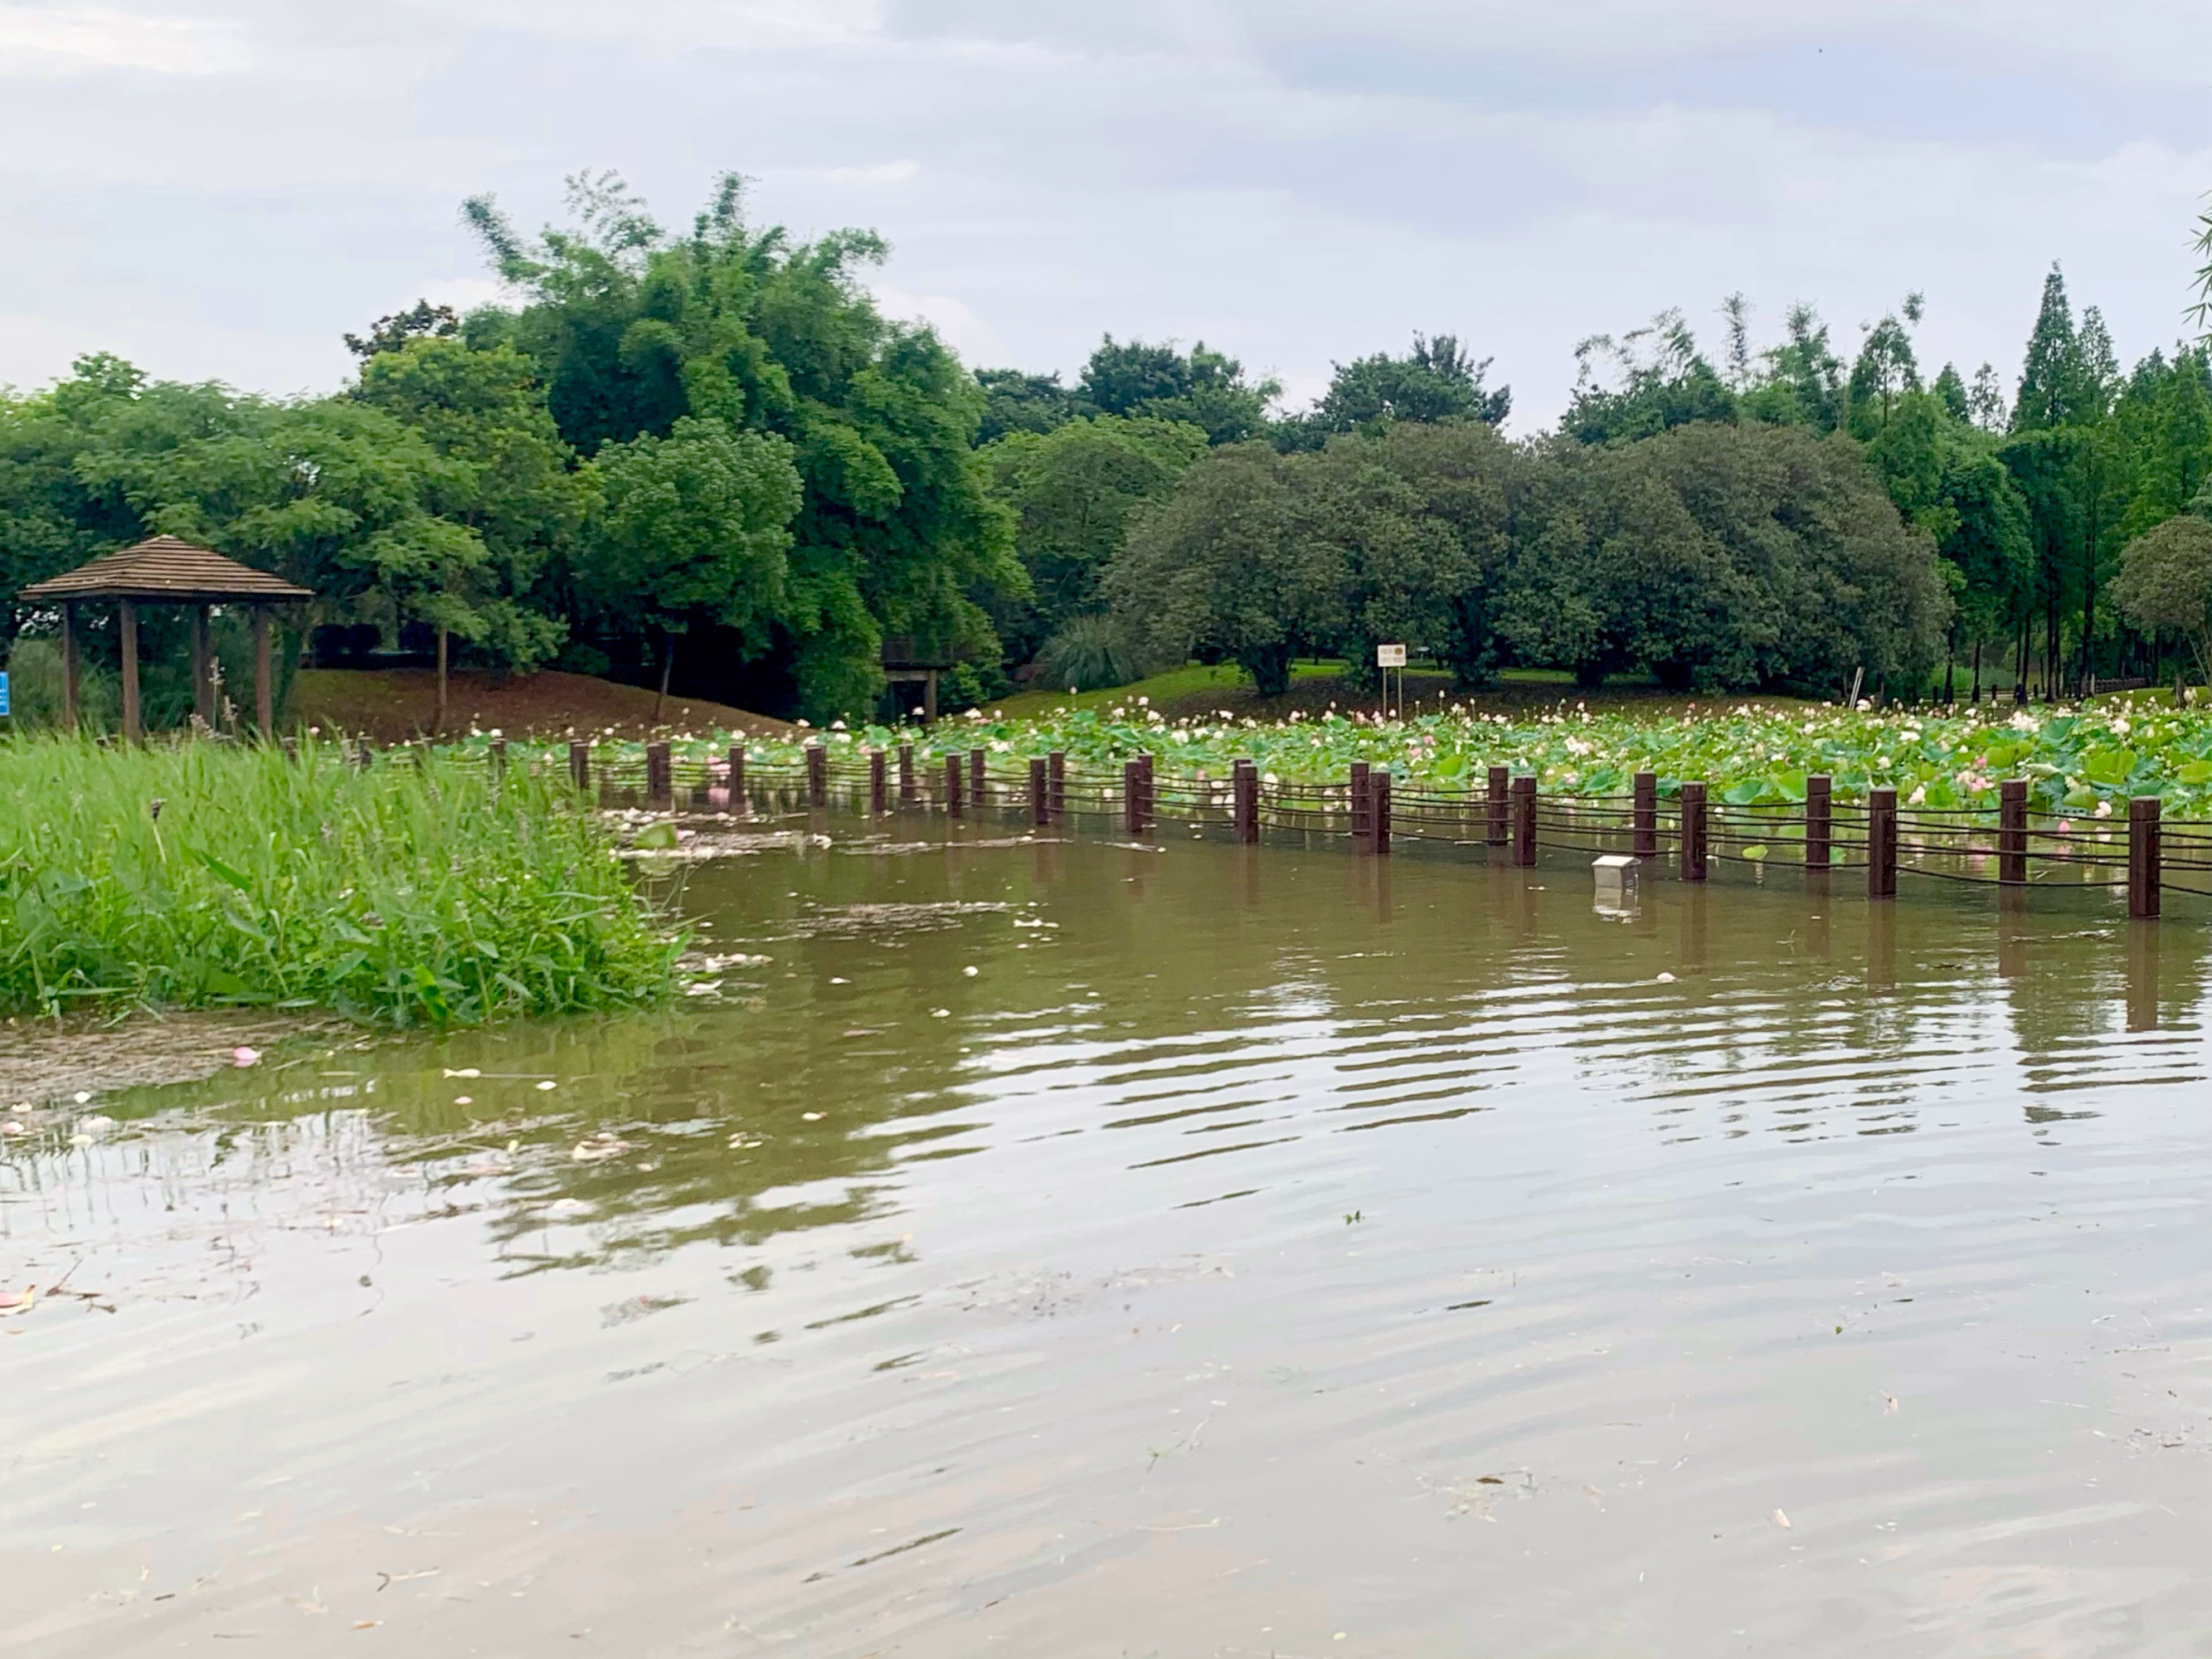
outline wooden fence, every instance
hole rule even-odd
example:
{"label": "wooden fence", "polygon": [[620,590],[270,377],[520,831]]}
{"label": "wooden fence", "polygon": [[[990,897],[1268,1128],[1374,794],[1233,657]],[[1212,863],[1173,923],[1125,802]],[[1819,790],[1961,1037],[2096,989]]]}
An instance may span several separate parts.
{"label": "wooden fence", "polygon": [[[919,767],[911,744],[892,751],[807,748],[799,765],[749,765],[741,747],[714,761],[676,763],[666,744],[648,744],[642,759],[595,766],[590,746],[576,743],[568,755],[571,782],[603,805],[750,814],[757,803],[781,809],[845,807],[878,816],[911,810],[1012,813],[1036,828],[1086,819],[1143,838],[1165,820],[1229,830],[1238,841],[1257,843],[1267,829],[1342,838],[1363,855],[1386,855],[1401,841],[1480,849],[1484,857],[1530,868],[1542,852],[1622,853],[1701,883],[1716,862],[1863,874],[1870,899],[1893,898],[1899,876],[2016,888],[2065,882],[2125,887],[2130,916],[2154,918],[2167,891],[2212,897],[2212,820],[2164,820],[2157,797],[2133,798],[2124,817],[2031,808],[2026,780],[2002,780],[1990,805],[1942,810],[1900,805],[1896,789],[1875,787],[1863,804],[1838,802],[1829,777],[1809,777],[1802,804],[1736,805],[1716,800],[1703,781],[1687,781],[1663,796],[1655,774],[1638,773],[1628,794],[1543,797],[1534,776],[1496,765],[1465,789],[1396,782],[1389,770],[1355,762],[1343,783],[1268,781],[1251,761],[1235,761],[1228,775],[1159,773],[1151,754],[1127,758],[1117,771],[1072,768],[1066,755],[995,757],[979,749]],[[494,746],[493,764],[505,764],[505,745]]]}

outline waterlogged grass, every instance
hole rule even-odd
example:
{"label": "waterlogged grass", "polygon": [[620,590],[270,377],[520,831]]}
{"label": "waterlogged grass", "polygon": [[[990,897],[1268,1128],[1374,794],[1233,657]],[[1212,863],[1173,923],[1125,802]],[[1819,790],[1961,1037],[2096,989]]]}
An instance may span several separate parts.
{"label": "waterlogged grass", "polygon": [[[1873,787],[1894,786],[1906,805],[1940,810],[1995,806],[1998,782],[2009,776],[2028,779],[2032,804],[2047,810],[2107,815],[2130,795],[2160,795],[2172,816],[2212,817],[2212,708],[2142,699],[2016,711],[2006,705],[1938,717],[1927,711],[1867,711],[1823,705],[1728,702],[1674,714],[1583,707],[1568,699],[1545,714],[1510,716],[1461,707],[1387,723],[1360,714],[1261,721],[1222,714],[1170,720],[1136,699],[1077,708],[1030,720],[961,716],[929,731],[834,727],[787,741],[747,740],[749,764],[798,769],[805,741],[823,742],[834,754],[910,741],[929,760],[981,746],[1001,769],[1058,749],[1073,767],[1099,770],[1149,751],[1164,775],[1224,776],[1235,759],[1253,759],[1267,777],[1285,782],[1342,782],[1355,759],[1389,767],[1401,781],[1454,790],[1481,787],[1490,765],[1535,775],[1545,793],[1587,798],[1627,793],[1638,770],[1655,771],[1667,795],[1686,781],[1703,781],[1729,805],[1783,805],[1803,801],[1808,775],[1831,775],[1838,799],[1862,801]],[[677,744],[678,755],[696,761],[720,756],[731,738],[719,735]],[[601,759],[635,758],[639,746],[608,744]]]}
{"label": "waterlogged grass", "polygon": [[0,1013],[59,1013],[113,1004],[324,1010],[397,1026],[474,1024],[506,1017],[628,1007],[658,1001],[674,989],[681,939],[634,888],[605,827],[555,775],[532,777],[518,764],[501,781],[463,756],[388,756],[361,771],[331,746],[304,743],[295,761],[278,750],[195,743],[129,750],[57,738],[0,742]]}

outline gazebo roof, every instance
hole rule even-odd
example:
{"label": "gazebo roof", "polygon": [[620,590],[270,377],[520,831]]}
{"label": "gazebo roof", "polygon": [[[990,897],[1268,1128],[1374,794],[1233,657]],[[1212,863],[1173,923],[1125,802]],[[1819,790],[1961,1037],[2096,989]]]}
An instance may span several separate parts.
{"label": "gazebo roof", "polygon": [[125,599],[158,603],[217,603],[236,601],[297,601],[314,598],[313,592],[206,549],[164,534],[100,556],[82,567],[22,590],[21,599],[32,601],[62,601]]}

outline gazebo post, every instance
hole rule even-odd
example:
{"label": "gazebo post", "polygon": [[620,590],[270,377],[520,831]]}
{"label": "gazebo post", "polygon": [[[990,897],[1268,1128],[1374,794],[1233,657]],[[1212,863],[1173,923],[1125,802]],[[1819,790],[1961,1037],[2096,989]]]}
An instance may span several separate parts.
{"label": "gazebo post", "polygon": [[204,603],[192,607],[191,653],[192,686],[195,714],[204,726],[211,729],[215,723],[214,688],[210,667],[210,606]]}
{"label": "gazebo post", "polygon": [[65,728],[74,735],[80,728],[81,706],[81,665],[76,629],[76,607],[74,603],[64,603],[62,608],[62,643],[64,664],[64,717]]}
{"label": "gazebo post", "polygon": [[256,681],[256,714],[258,731],[265,739],[273,731],[273,696],[271,638],[270,606],[258,603],[253,606],[253,636]]}
{"label": "gazebo post", "polygon": [[123,736],[127,742],[142,743],[144,736],[141,714],[139,684],[137,617],[136,604],[127,597],[118,600]]}

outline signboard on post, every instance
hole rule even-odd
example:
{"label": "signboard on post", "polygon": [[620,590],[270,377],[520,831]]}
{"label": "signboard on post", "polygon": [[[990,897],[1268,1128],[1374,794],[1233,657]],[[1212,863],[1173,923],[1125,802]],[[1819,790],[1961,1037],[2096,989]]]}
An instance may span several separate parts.
{"label": "signboard on post", "polygon": [[11,717],[9,678],[7,672],[0,671],[0,718]]}
{"label": "signboard on post", "polygon": [[1386,643],[1376,646],[1376,664],[1382,673],[1383,696],[1383,718],[1390,717],[1393,707],[1390,696],[1390,670],[1398,670],[1398,712],[1402,715],[1403,674],[1408,649],[1404,643]]}
{"label": "signboard on post", "polygon": [[1407,662],[1407,647],[1402,644],[1381,644],[1376,647],[1378,667],[1403,669]]}

